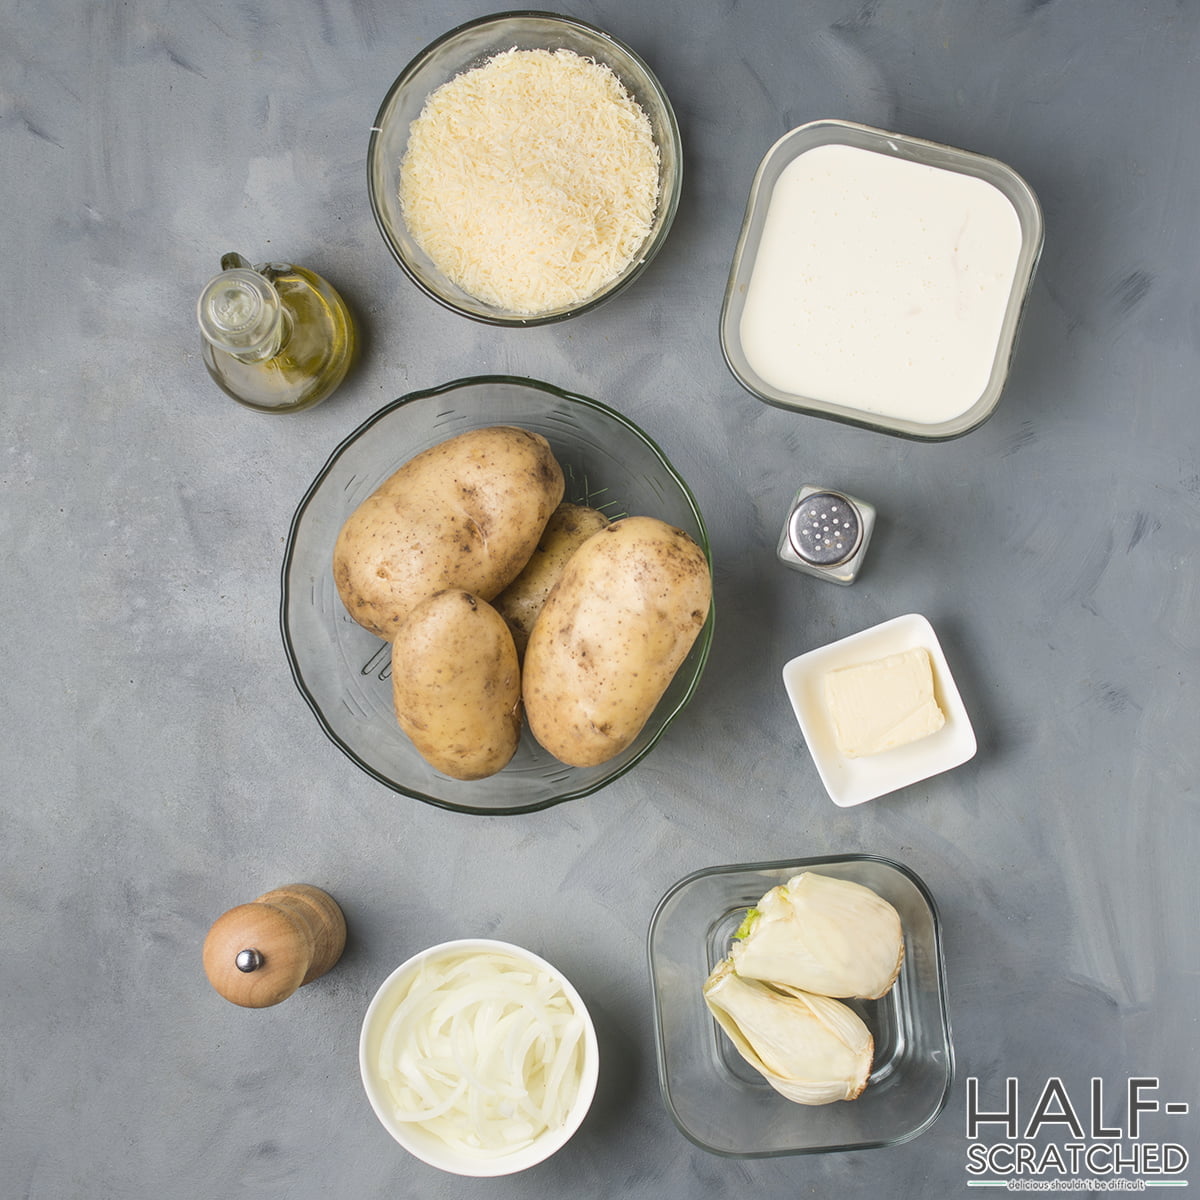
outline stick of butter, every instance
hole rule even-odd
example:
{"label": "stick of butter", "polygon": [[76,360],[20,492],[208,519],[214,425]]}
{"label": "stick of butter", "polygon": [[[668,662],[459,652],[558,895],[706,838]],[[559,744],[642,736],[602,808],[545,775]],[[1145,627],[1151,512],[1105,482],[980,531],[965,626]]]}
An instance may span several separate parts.
{"label": "stick of butter", "polygon": [[838,748],[843,755],[853,758],[877,754],[923,738],[941,729],[945,722],[945,717],[935,698],[932,666],[929,654],[922,646],[876,660],[830,671],[825,677],[825,697]]}

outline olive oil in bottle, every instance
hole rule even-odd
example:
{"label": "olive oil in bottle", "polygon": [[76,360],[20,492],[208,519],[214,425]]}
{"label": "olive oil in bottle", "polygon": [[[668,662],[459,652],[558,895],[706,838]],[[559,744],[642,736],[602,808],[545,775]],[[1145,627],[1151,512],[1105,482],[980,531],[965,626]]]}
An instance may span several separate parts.
{"label": "olive oil in bottle", "polygon": [[340,386],[356,354],[357,338],[351,315],[335,288],[315,273],[290,264],[270,263],[252,266],[238,254],[230,253],[221,258],[222,271],[203,289],[196,308],[203,340],[203,359],[212,378],[233,400],[262,412],[297,412],[314,406]]}

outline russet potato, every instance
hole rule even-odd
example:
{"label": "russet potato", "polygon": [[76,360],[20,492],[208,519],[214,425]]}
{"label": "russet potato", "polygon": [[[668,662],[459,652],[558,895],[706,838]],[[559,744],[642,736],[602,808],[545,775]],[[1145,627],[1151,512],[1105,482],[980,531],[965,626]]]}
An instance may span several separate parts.
{"label": "russet potato", "polygon": [[519,655],[523,655],[534,624],[550,592],[574,553],[591,535],[609,524],[609,519],[597,509],[565,501],[557,507],[548,522],[533,554],[517,578],[494,599],[493,604],[508,623],[514,637]]}
{"label": "russet potato", "polygon": [[512,426],[493,426],[461,433],[428,449],[404,464],[352,512],[340,531],[333,553],[334,579],[343,604],[355,620],[376,635],[390,641],[410,611],[425,598],[445,588],[458,588],[489,601],[504,589],[526,565],[564,491],[563,473],[543,436]]}
{"label": "russet potato", "polygon": [[520,672],[514,643],[506,622],[487,602],[461,589],[446,589],[419,602],[400,625],[392,642],[392,678],[395,713],[399,724],[424,759],[436,769],[459,780],[483,779],[499,771],[510,761],[518,745],[521,726]]}
{"label": "russet potato", "polygon": [[711,575],[704,551],[683,531],[653,517],[636,516],[618,520],[593,535],[575,551],[536,620],[524,655],[523,696],[528,726],[542,747],[565,764],[582,767],[597,765],[617,756],[636,739],[704,626],[711,603]]}

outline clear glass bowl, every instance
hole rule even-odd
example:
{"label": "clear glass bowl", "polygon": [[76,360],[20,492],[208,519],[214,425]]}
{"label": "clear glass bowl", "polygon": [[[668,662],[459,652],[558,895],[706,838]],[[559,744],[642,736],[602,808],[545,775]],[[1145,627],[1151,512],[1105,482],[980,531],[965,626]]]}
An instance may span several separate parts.
{"label": "clear glass bowl", "polygon": [[624,752],[606,763],[585,769],[566,766],[545,752],[526,730],[514,759],[503,771],[485,780],[459,781],[438,773],[423,760],[396,723],[392,702],[389,646],[348,617],[332,578],[332,552],[339,529],[355,507],[404,462],[433,445],[466,430],[497,424],[514,424],[546,436],[566,476],[566,499],[596,507],[610,516],[653,515],[687,532],[712,560],[707,531],[692,492],[655,443],[631,421],[600,402],[532,380],[505,376],[485,376],[460,380],[400,398],[371,417],[337,447],[300,502],[287,539],[282,572],[281,632],[295,682],[327,735],[356,765],[393,790],[440,807],[468,813],[511,814],[536,810],[592,793],[626,772],[652,748],[695,691],[708,656],[713,630],[713,612],[642,732]]}
{"label": "clear glass bowl", "polygon": [[[396,79],[379,109],[368,144],[368,192],[375,220],[387,246],[405,273],[428,295],[451,310],[478,321],[499,326],[531,326],[556,322],[586,312],[627,287],[646,267],[664,243],[676,213],[682,183],[682,148],[677,122],[666,93],[645,62],[633,50],[608,33],[574,18],[536,11],[517,11],[490,15],[455,28],[423,49]],[[512,49],[568,49],[609,67],[648,117],[660,156],[660,193],[654,224],[640,252],[620,274],[599,292],[576,305],[534,315],[503,311],[470,296],[444,275],[414,241],[405,224],[399,202],[399,169],[406,150],[410,125],[420,113],[430,93],[459,74],[485,64],[493,55]]]}
{"label": "clear glass bowl", "polygon": [[[952,1078],[953,1059],[939,924],[933,900],[921,880],[905,866],[877,856],[858,854],[759,864],[720,866],[696,872],[674,885],[661,900],[650,923],[648,942],[660,1084],[666,1105],[681,1132],[706,1151],[730,1157],[764,1157],[892,1146],[910,1140],[928,1129],[946,1104]],[[726,956],[731,939],[746,913],[767,891],[806,869],[858,882],[873,889],[898,909],[904,929],[905,959],[897,984],[878,1001],[847,1001],[864,1019],[875,1039],[875,1057],[867,1089],[857,1100],[807,1107],[785,1099],[742,1059],[706,1009],[701,987],[714,966]]]}
{"label": "clear glass bowl", "polygon": [[[736,379],[753,395],[773,405],[916,440],[939,441],[961,436],[977,427],[993,413],[1008,376],[1021,319],[1045,238],[1043,218],[1037,198],[1026,182],[1008,166],[992,158],[952,147],[844,121],[822,120],[793,129],[774,144],[763,159],[754,178],[725,293],[720,322],[721,343],[726,362]],[[956,416],[929,423],[840,404],[819,395],[802,395],[787,391],[764,379],[748,358],[741,334],[742,319],[773,192],[783,172],[803,153],[827,145],[842,145],[984,181],[999,191],[1012,205],[1020,228],[1020,247],[1015,261],[1012,285],[994,349],[989,353],[990,373],[980,396]],[[870,323],[860,331],[863,356],[871,356]],[[859,312],[846,312],[846,324],[858,323]]]}

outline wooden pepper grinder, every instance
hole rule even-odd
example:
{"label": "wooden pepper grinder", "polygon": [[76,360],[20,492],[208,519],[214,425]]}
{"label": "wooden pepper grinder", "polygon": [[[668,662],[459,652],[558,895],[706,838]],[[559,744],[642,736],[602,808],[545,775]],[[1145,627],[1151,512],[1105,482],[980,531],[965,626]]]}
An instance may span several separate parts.
{"label": "wooden pepper grinder", "polygon": [[242,1007],[261,1008],[278,1004],[299,988],[327,972],[340,959],[347,936],[343,912],[333,898],[319,888],[301,883],[270,890],[250,903],[240,905],[224,913],[210,928],[203,947],[203,966],[210,983],[224,998]]}

